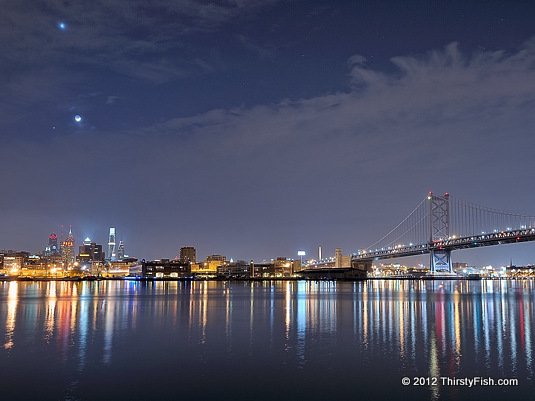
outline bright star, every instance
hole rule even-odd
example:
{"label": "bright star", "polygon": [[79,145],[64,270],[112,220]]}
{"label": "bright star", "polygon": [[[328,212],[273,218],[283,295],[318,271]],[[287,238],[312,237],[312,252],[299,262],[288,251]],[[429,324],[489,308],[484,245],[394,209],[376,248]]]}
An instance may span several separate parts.
{"label": "bright star", "polygon": [[64,22],[60,22],[58,25],[59,29],[64,30],[66,29],[66,24]]}
{"label": "bright star", "polygon": [[81,123],[82,117],[80,115],[75,115],[74,120],[79,123],[80,121]]}

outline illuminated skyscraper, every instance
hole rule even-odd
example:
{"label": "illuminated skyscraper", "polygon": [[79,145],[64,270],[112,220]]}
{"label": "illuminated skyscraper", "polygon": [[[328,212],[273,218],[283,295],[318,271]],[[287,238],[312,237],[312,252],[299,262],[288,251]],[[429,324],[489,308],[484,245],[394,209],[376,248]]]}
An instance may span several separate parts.
{"label": "illuminated skyscraper", "polygon": [[45,256],[49,257],[53,255],[59,255],[59,251],[57,235],[53,232],[49,237],[48,245],[46,245],[44,253]]}
{"label": "illuminated skyscraper", "polygon": [[73,264],[75,255],[74,251],[75,245],[75,240],[72,233],[72,227],[70,230],[66,240],[61,242],[61,253],[65,267],[69,267]]}
{"label": "illuminated skyscraper", "polygon": [[108,252],[108,259],[111,261],[116,261],[117,259],[116,246],[116,236],[115,227],[110,227],[109,231]]}
{"label": "illuminated skyscraper", "polygon": [[53,255],[58,254],[59,252],[57,237],[58,236],[54,233],[53,233],[49,236],[49,240],[50,254]]}
{"label": "illuminated skyscraper", "polygon": [[86,238],[83,244],[79,248],[79,254],[77,260],[81,263],[91,263],[95,261],[99,261],[104,262],[104,254],[102,251],[102,245],[99,245],[92,241],[88,238]]}
{"label": "illuminated skyscraper", "polygon": [[125,255],[125,253],[124,244],[122,240],[120,240],[117,251],[117,260],[121,261],[124,259]]}

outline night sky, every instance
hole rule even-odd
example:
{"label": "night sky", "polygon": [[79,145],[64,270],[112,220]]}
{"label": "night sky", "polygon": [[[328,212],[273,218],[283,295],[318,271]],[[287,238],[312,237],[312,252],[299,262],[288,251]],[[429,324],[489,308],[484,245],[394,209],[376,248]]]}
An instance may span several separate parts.
{"label": "night sky", "polygon": [[[43,251],[49,235],[71,225],[78,245],[87,237],[106,245],[109,226],[114,226],[129,255],[145,259],[173,258],[182,246],[196,246],[199,259],[216,252],[233,259],[259,260],[283,256],[296,258],[298,248],[315,257],[320,244],[326,257],[338,246],[347,254],[374,243],[407,215],[431,191],[507,211],[535,215],[534,155],[535,143],[535,1],[259,1],[144,0],[46,1],[4,0],[0,17],[0,163],[2,173],[0,249]],[[535,263],[535,243],[454,252],[453,260],[476,264]]]}

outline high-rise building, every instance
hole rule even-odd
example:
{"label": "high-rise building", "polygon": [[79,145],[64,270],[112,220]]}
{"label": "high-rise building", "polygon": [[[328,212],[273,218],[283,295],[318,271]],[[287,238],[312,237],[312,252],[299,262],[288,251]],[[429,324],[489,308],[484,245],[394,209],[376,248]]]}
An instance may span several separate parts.
{"label": "high-rise building", "polygon": [[44,255],[48,257],[49,257],[53,255],[58,255],[60,254],[60,250],[58,246],[58,238],[56,234],[52,233],[49,237],[48,244],[45,248]]}
{"label": "high-rise building", "polygon": [[197,263],[196,262],[196,251],[194,247],[183,247],[181,248],[180,249],[180,260],[184,262],[188,262],[189,261],[193,264]]}
{"label": "high-rise building", "polygon": [[79,248],[79,254],[77,258],[78,262],[83,263],[90,263],[98,261],[104,261],[104,253],[102,250],[102,245],[99,245],[92,241],[88,238],[86,238],[83,244]]}
{"label": "high-rise building", "polygon": [[62,257],[65,267],[68,267],[72,265],[74,261],[74,256],[75,240],[72,233],[72,227],[70,230],[66,240],[61,242],[61,253]]}
{"label": "high-rise building", "polygon": [[117,260],[122,261],[125,257],[125,253],[124,244],[122,240],[120,240],[117,250]]}
{"label": "high-rise building", "polygon": [[55,233],[52,233],[49,237],[49,242],[48,244],[50,248],[50,253],[51,255],[58,254],[59,252],[57,236]]}
{"label": "high-rise building", "polygon": [[116,245],[116,234],[115,227],[110,227],[109,231],[108,252],[108,260],[113,261],[117,260]]}

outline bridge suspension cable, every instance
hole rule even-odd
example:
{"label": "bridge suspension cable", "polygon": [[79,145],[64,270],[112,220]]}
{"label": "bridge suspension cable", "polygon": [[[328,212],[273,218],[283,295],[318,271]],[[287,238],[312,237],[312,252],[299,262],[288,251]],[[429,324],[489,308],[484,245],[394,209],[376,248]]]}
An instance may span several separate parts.
{"label": "bridge suspension cable", "polygon": [[[433,241],[437,235],[437,228],[435,224],[439,218],[442,230],[439,240],[475,236],[487,233],[494,233],[505,232],[518,229],[527,229],[535,228],[535,216],[509,212],[480,205],[459,199],[449,195],[439,196],[429,193],[404,219],[385,235],[365,249],[371,252],[375,250],[386,250],[409,247],[421,244],[426,244]],[[442,209],[437,213],[437,200]]]}
{"label": "bridge suspension cable", "polygon": [[402,243],[409,239],[407,244],[412,243],[423,243],[427,241],[428,235],[429,215],[427,202],[427,198],[424,198],[416,208],[411,212],[396,226],[380,239],[366,248],[366,249],[381,248],[393,248],[399,245],[405,245]]}
{"label": "bridge suspension cable", "polygon": [[515,213],[505,211],[480,205],[450,196],[450,233],[459,237],[467,237],[473,235],[478,235],[484,233],[501,232],[510,231],[514,229],[523,229],[535,227],[535,216]]}

